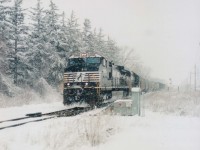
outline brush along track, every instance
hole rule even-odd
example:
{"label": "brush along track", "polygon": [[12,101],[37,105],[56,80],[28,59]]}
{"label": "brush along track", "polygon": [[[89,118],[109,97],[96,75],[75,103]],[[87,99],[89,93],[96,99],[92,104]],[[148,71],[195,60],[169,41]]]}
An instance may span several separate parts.
{"label": "brush along track", "polygon": [[[84,112],[87,112],[94,109],[91,107],[75,107],[73,108],[67,109],[56,111],[45,113],[38,112],[36,113],[26,114],[26,117],[23,117],[17,118],[1,121],[0,120],[0,124],[4,124],[10,122],[17,122],[14,124],[8,125],[1,127],[0,126],[0,130],[1,130],[14,127],[20,126],[25,124],[34,122],[38,122],[50,119],[61,117],[65,117],[74,116]],[[109,103],[104,103],[99,106],[99,108],[101,108],[109,106],[109,105],[114,102],[107,102]],[[24,120],[24,122],[19,122],[22,120]]]}
{"label": "brush along track", "polygon": [[[0,123],[14,122],[16,121],[25,120],[29,120],[29,121],[20,122],[19,124],[19,122],[14,124],[2,127],[0,127],[0,130],[7,129],[5,128],[10,128],[19,126],[29,123],[34,122],[38,122],[46,120],[55,118],[60,117],[65,117],[74,116],[84,112],[86,112],[90,110],[92,110],[92,108],[90,107],[73,107],[75,108],[61,110],[52,112],[44,113],[43,114],[39,112],[39,113],[26,114],[26,117],[16,118],[8,120],[0,121]],[[33,120],[30,120],[31,118]],[[39,119],[36,119],[37,118]]]}

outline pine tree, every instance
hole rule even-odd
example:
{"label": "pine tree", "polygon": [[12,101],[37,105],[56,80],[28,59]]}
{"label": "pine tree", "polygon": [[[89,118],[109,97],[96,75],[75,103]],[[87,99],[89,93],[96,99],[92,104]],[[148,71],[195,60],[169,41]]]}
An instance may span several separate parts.
{"label": "pine tree", "polygon": [[77,22],[78,19],[75,16],[74,12],[72,10],[72,12],[69,19],[68,18],[67,25],[67,51],[69,51],[69,53],[72,53],[84,51],[82,49],[82,36],[79,28],[79,24]]}
{"label": "pine tree", "polygon": [[54,86],[56,86],[62,81],[63,77],[63,71],[66,65],[66,59],[65,55],[66,51],[65,50],[62,46],[64,42],[68,43],[64,40],[63,41],[63,36],[61,39],[61,27],[59,23],[58,25],[59,20],[59,16],[57,12],[58,8],[57,7],[53,2],[52,0],[50,1],[49,10],[46,11],[45,19],[46,29],[46,36],[48,44],[48,49],[50,53],[50,61],[48,62],[49,64],[49,73],[47,79],[48,83],[49,83]]}
{"label": "pine tree", "polygon": [[5,41],[9,39],[8,34],[8,27],[7,27],[9,23],[8,21],[8,17],[11,12],[11,8],[8,6],[3,5],[6,4],[7,4],[11,1],[9,0],[0,0],[0,32],[1,40],[4,40]]}
{"label": "pine tree", "polygon": [[63,11],[62,16],[62,17],[59,33],[59,42],[56,48],[57,48],[57,51],[62,59],[64,57],[67,59],[69,55],[69,50],[67,49],[68,47],[68,42],[67,44],[68,38],[68,29],[66,23],[65,13]]}
{"label": "pine tree", "polygon": [[7,70],[10,69],[8,67],[8,63],[6,59],[8,51],[8,49],[4,41],[0,38],[0,72],[5,75]]}
{"label": "pine tree", "polygon": [[64,12],[63,11],[62,16],[60,28],[59,35],[59,42],[60,40],[58,47],[57,46],[58,49],[63,50],[67,53],[68,52],[67,49],[67,32],[66,19],[65,21],[66,17]]}
{"label": "pine tree", "polygon": [[18,85],[26,82],[26,79],[28,75],[29,70],[31,70],[31,67],[29,66],[26,58],[25,55],[27,48],[25,45],[26,45],[26,34],[27,28],[24,24],[24,14],[23,10],[21,6],[22,4],[22,0],[16,0],[14,1],[14,5],[15,6],[11,7],[11,11],[10,15],[8,19],[9,19],[10,26],[9,27],[9,47],[10,51],[8,56],[10,64],[9,65],[10,68],[8,73],[11,75],[14,81],[14,84]]}
{"label": "pine tree", "polygon": [[5,15],[5,11],[4,13],[5,9],[5,6],[2,4],[5,3],[5,0],[0,0],[0,30],[1,40],[3,37],[3,31],[4,27]]}
{"label": "pine tree", "polygon": [[41,6],[41,0],[37,0],[36,8],[31,8],[31,15],[30,19],[31,18],[33,23],[32,24],[32,38],[36,38],[40,36],[41,36],[41,35],[44,30],[44,25],[45,27],[44,23],[43,18],[44,20],[44,12],[42,7]]}
{"label": "pine tree", "polygon": [[49,10],[46,10],[46,14],[44,19],[45,19],[46,32],[48,37],[47,36],[48,43],[49,41],[52,45],[52,46],[56,47],[58,44],[59,36],[58,31],[59,33],[59,23],[58,25],[59,19],[59,15],[57,13],[58,9],[56,5],[55,4],[52,0],[50,0]]}
{"label": "pine tree", "polygon": [[92,34],[92,37],[90,42],[91,44],[91,50],[92,52],[99,53],[100,55],[98,48],[98,35],[96,31],[96,28],[95,28]]}
{"label": "pine tree", "polygon": [[85,52],[95,52],[95,41],[94,36],[92,32],[91,25],[91,23],[89,19],[85,19],[84,24],[83,31],[82,35],[83,33],[83,48]]}
{"label": "pine tree", "polygon": [[33,82],[37,79],[42,78],[46,78],[48,77],[49,69],[49,64],[51,52],[48,50],[50,44],[48,43],[47,38],[45,23],[44,18],[44,12],[42,7],[41,6],[41,2],[42,1],[38,0],[35,8],[32,8],[30,17],[32,22],[31,27],[30,25],[31,32],[29,36],[29,41],[28,43],[29,51],[27,54],[28,59],[33,69],[32,76],[31,74],[32,82]]}
{"label": "pine tree", "polygon": [[104,39],[104,36],[102,32],[102,29],[99,29],[99,31],[97,35],[96,36],[96,52],[102,54],[103,55],[105,53],[106,49],[106,43]]}
{"label": "pine tree", "polygon": [[0,0],[0,72],[4,74],[5,74],[8,69],[8,62],[6,58],[8,53],[8,48],[6,44],[8,39],[8,35],[7,30],[8,32],[8,25],[7,27],[8,22],[9,21],[7,21],[10,10],[9,7],[4,5],[4,4],[8,4],[9,0]]}
{"label": "pine tree", "polygon": [[106,42],[106,47],[104,53],[107,58],[114,61],[116,63],[120,63],[117,61],[119,61],[118,57],[120,57],[118,55],[120,50],[117,46],[114,40],[112,40],[109,36]]}

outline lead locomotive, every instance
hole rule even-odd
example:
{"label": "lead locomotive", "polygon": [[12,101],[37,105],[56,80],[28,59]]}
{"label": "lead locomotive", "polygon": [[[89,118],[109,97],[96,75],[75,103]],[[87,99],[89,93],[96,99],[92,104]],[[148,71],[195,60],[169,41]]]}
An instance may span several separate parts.
{"label": "lead locomotive", "polygon": [[97,105],[103,102],[103,100],[108,99],[112,97],[112,91],[123,91],[124,96],[128,96],[130,89],[134,86],[139,86],[139,76],[121,66],[114,65],[113,62],[109,61],[104,57],[100,55],[96,54],[88,53],[84,53],[80,54],[75,54],[70,57],[69,58],[67,67],[64,72],[64,89],[63,94],[64,98],[63,103],[66,104],[70,104],[76,102],[85,102],[91,105]]}

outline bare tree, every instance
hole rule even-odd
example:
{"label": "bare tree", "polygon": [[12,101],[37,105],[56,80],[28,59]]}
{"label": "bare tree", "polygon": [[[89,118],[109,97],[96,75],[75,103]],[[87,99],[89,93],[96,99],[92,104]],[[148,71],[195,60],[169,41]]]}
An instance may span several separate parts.
{"label": "bare tree", "polygon": [[129,68],[133,68],[133,66],[134,66],[141,63],[139,57],[136,53],[135,50],[126,46],[125,47],[121,47],[120,50],[120,56],[119,54],[120,58],[120,64]]}
{"label": "bare tree", "polygon": [[139,64],[135,64],[133,67],[134,72],[135,72],[141,76],[141,77],[145,79],[149,79],[150,78],[151,68],[148,67],[143,65],[142,63],[137,63]]}

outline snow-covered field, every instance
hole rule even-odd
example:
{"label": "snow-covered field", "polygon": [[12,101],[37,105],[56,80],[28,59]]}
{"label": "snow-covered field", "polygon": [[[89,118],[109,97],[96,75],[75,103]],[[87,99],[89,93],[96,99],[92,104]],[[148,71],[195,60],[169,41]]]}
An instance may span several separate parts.
{"label": "snow-covered field", "polygon": [[163,91],[161,92],[157,92],[146,94],[144,97],[145,104],[145,108],[154,112],[158,112],[166,114],[172,114],[178,116],[193,116],[200,117],[200,91],[196,92],[191,92],[187,91],[183,92],[173,91],[167,92],[169,91]]}
{"label": "snow-covered field", "polygon": [[[149,93],[144,96],[145,111],[144,116],[116,116],[100,113],[100,109],[95,110],[74,117],[56,118],[40,122],[30,123],[17,127],[0,130],[0,150],[21,150],[25,149],[34,150],[114,150],[123,149],[130,150],[134,149],[141,150],[200,150],[200,92],[192,93],[185,93],[162,91],[163,92]],[[24,113],[41,111],[46,112],[54,110],[66,108],[67,107],[62,106],[62,100],[55,102],[26,105],[19,107],[8,107],[0,108],[0,121],[13,118],[14,117],[22,117]]]}

